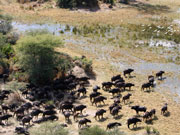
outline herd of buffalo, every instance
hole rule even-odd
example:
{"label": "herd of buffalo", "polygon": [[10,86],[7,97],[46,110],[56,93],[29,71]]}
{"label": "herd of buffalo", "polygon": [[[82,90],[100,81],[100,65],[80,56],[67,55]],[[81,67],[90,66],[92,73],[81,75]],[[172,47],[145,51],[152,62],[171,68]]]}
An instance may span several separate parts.
{"label": "herd of buffalo", "polygon": [[[90,98],[91,105],[98,107],[102,102],[104,105],[107,99],[115,101],[109,106],[109,110],[104,109],[102,104],[101,109],[97,109],[96,113],[94,114],[94,118],[97,120],[103,119],[103,115],[108,111],[114,118],[118,116],[123,104],[127,104],[132,96],[131,89],[136,84],[130,83],[126,83],[125,80],[127,77],[131,78],[131,73],[135,70],[131,69],[128,69],[123,71],[124,78],[120,74],[112,77],[110,82],[102,82],[102,87],[98,86],[94,86],[91,90],[92,90],[88,96],[87,93],[87,89],[89,82],[89,78],[87,77],[77,78],[73,75],[69,75],[64,78],[54,80],[54,81],[46,86],[36,86],[32,84],[28,84],[25,89],[20,89],[20,91],[25,100],[21,104],[13,103],[9,104],[5,104],[4,101],[8,99],[10,95],[15,92],[12,90],[0,90],[0,100],[1,104],[0,111],[0,125],[4,127],[4,126],[8,125],[8,119],[12,117],[16,119],[22,126],[15,127],[15,132],[19,134],[29,134],[27,127],[47,121],[54,121],[59,119],[58,114],[63,114],[67,123],[70,121],[70,116],[73,116],[74,121],[78,123],[78,127],[80,128],[88,123],[91,123],[91,120],[86,117],[79,119],[83,114],[83,110],[85,110],[88,106],[81,104],[77,104],[76,100],[81,100],[81,97]],[[149,110],[148,112],[146,106],[140,106],[136,105],[130,108],[135,111],[137,115],[128,119],[127,120],[127,127],[130,128],[130,125],[137,126],[138,121],[139,122],[152,120],[156,113],[156,109]],[[156,78],[162,80],[162,76],[164,73],[164,71],[160,71],[154,76],[152,75],[148,76],[148,79],[146,83],[142,84],[141,89],[142,91],[146,90],[150,90],[154,86],[154,82]],[[99,92],[101,88],[107,92],[112,93],[113,99],[108,98],[110,97],[103,96],[101,92]],[[114,122],[107,125],[107,129],[111,129],[117,126],[121,126],[122,124],[118,122]],[[161,114],[164,115],[168,112],[168,106],[167,102],[161,109]],[[126,95],[122,96],[120,92],[126,91],[126,90],[130,92]],[[142,119],[138,116],[140,112],[143,112]],[[53,101],[53,104],[48,104],[47,105],[48,101]],[[4,84],[8,76],[5,75]],[[69,126],[66,124],[62,124],[62,126]]]}

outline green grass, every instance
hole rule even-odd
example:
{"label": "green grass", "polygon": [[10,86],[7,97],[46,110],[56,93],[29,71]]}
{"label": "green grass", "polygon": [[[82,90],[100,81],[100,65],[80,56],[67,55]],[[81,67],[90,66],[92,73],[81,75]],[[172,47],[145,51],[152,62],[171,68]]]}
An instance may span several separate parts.
{"label": "green grass", "polygon": [[33,135],[69,135],[69,134],[68,130],[63,128],[60,124],[59,122],[46,122],[41,124],[39,125],[41,126],[31,128],[30,130],[30,134]]}

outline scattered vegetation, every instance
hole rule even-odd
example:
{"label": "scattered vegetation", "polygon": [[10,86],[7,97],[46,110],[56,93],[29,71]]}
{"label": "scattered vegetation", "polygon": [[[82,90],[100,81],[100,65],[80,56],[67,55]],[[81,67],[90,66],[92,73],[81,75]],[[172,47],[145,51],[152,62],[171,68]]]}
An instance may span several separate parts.
{"label": "scattered vegetation", "polygon": [[146,132],[148,135],[152,134],[155,135],[159,135],[160,134],[158,130],[152,127],[148,126],[145,127]]}
{"label": "scattered vegetation", "polygon": [[35,135],[67,135],[69,134],[68,130],[64,129],[60,124],[59,122],[44,122],[46,123],[42,123],[40,126],[31,128],[30,130],[30,134]]}
{"label": "scattered vegetation", "polygon": [[94,127],[87,128],[80,130],[79,135],[108,135],[106,131],[98,126],[92,126]]}
{"label": "scattered vegetation", "polygon": [[176,43],[180,43],[180,38],[179,40],[180,32],[180,31],[176,29],[177,28],[173,25],[169,25],[171,24],[167,25],[167,24],[162,25],[152,24],[146,25],[140,24],[142,25],[130,24],[129,24],[124,27],[128,28],[129,32],[133,31],[132,32],[132,36],[133,34],[134,39],[140,39],[138,40],[145,39],[149,39],[153,38],[158,39],[164,39],[168,40],[173,41]]}
{"label": "scattered vegetation", "polygon": [[108,131],[103,129],[98,126],[94,126],[92,127],[83,129],[79,131],[79,135],[125,135],[125,133],[120,131],[118,130],[120,129],[116,128],[112,130]]}

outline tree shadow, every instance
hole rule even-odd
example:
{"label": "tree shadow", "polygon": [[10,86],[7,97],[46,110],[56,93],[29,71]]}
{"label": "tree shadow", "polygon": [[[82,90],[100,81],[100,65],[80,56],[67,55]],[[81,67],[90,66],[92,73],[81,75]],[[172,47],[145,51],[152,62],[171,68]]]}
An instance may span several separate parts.
{"label": "tree shadow", "polygon": [[154,14],[165,13],[170,12],[170,8],[168,6],[164,5],[153,5],[148,3],[140,2],[133,2],[135,3],[130,3],[129,5],[134,8],[135,8],[140,11],[144,13],[150,14]]}

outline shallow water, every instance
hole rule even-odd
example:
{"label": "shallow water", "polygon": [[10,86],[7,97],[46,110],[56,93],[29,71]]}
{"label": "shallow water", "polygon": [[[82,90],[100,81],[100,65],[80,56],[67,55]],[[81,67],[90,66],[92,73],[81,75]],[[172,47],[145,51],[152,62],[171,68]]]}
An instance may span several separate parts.
{"label": "shallow water", "polygon": [[70,29],[68,30],[66,30],[66,25],[56,24],[25,24],[16,22],[12,22],[12,27],[13,25],[14,30],[22,33],[32,30],[36,30],[40,29],[43,30],[45,29],[50,32],[56,35],[60,35],[61,34],[60,31],[64,31],[62,32],[67,35],[72,35],[73,27],[74,26],[70,26]]}

